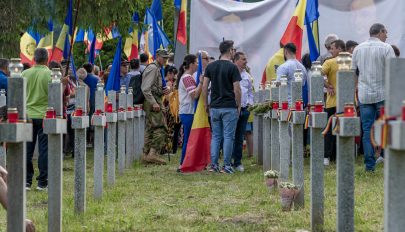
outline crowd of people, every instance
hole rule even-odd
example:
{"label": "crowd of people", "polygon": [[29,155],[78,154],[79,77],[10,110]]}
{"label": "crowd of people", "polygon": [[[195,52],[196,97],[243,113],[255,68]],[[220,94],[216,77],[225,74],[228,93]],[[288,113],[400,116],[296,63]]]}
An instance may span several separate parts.
{"label": "crowd of people", "polygon": [[[150,62],[149,54],[141,54],[139,58],[128,61],[122,58],[120,69],[120,85],[141,92],[144,99],[137,103],[141,103],[146,114],[144,151],[141,158],[143,162],[151,164],[167,164],[162,154],[177,154],[177,148],[181,145],[180,167],[185,159],[188,141],[193,123],[197,98],[202,98],[209,119],[212,136],[211,143],[211,164],[206,168],[212,172],[231,173],[244,170],[242,159],[244,144],[246,139],[248,157],[252,155],[252,114],[247,108],[253,104],[253,77],[249,74],[248,57],[243,51],[236,51],[233,40],[224,40],[219,45],[220,58],[216,60],[205,51],[201,51],[202,73],[198,77],[198,54],[187,54],[179,68],[174,65],[174,54],[165,49],[157,49],[154,61]],[[376,163],[383,162],[383,151],[377,147],[373,147],[370,141],[370,130],[374,121],[378,117],[384,102],[384,82],[385,58],[399,57],[399,50],[396,46],[385,43],[387,36],[387,29],[381,24],[371,25],[369,39],[361,44],[350,40],[345,42],[333,33],[327,36],[324,44],[327,52],[318,58],[322,65],[322,73],[325,78],[325,110],[330,118],[336,112],[336,91],[337,57],[343,50],[352,54],[352,67],[358,76],[356,90],[356,100],[362,125],[362,140],[359,144],[364,154],[366,171],[374,171]],[[71,118],[75,108],[75,90],[78,85],[87,86],[89,106],[87,110],[90,118],[95,111],[95,92],[99,82],[107,83],[111,65],[103,71],[95,65],[88,63],[84,64],[74,73],[67,61],[58,62],[52,61],[48,63],[48,53],[46,49],[36,48],[34,55],[35,66],[30,66],[26,64],[22,75],[27,81],[27,116],[33,124],[33,140],[27,144],[27,190],[31,189],[34,170],[32,159],[36,142],[38,142],[38,190],[47,190],[48,140],[42,129],[43,119],[48,106],[48,84],[51,80],[51,69],[69,70],[61,80],[64,90],[63,102],[64,107],[63,116],[68,120],[68,132],[64,140],[64,153],[73,155],[73,145],[74,135],[71,125]],[[280,81],[284,77],[290,87],[294,77],[294,72],[298,69],[303,71],[303,100],[308,99],[308,82],[311,77],[309,54],[305,54],[300,61],[296,58],[297,48],[292,42],[282,45],[280,51],[269,59],[266,71],[268,80]],[[336,138],[329,132],[325,137],[325,166],[336,159]],[[8,59],[0,59],[0,89],[7,89]],[[92,128],[89,128],[87,143],[92,146]],[[223,156],[223,166],[219,165],[220,152]],[[288,92],[289,101],[291,105],[291,92]],[[303,131],[304,135],[308,138],[308,131]],[[307,145],[310,139],[305,139]]]}

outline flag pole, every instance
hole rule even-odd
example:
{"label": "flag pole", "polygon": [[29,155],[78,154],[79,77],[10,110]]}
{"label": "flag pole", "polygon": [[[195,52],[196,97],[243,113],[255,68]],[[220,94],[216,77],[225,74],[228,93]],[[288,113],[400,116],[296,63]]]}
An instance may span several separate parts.
{"label": "flag pole", "polygon": [[[80,0],[77,0],[76,5],[77,7],[74,9],[73,9],[75,12],[75,19],[74,17],[72,32],[73,30],[73,35],[71,36],[70,47],[68,55],[67,64],[65,71],[65,77],[68,73],[68,71],[70,63],[70,58],[72,54],[73,45],[74,39],[75,31],[77,20],[80,3]],[[70,31],[70,28],[69,29]]]}

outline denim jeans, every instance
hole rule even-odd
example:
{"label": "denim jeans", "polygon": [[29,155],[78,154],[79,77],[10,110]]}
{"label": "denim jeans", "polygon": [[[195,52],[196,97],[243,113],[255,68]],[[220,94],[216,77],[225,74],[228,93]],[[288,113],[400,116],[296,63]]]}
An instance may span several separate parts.
{"label": "denim jeans", "polygon": [[183,126],[183,139],[182,150],[180,164],[181,166],[183,162],[185,157],[188,140],[191,131],[194,115],[192,114],[180,114],[180,120]]}
{"label": "denim jeans", "polygon": [[218,166],[219,152],[221,144],[222,139],[223,141],[224,166],[231,166],[231,161],[234,144],[235,133],[236,127],[238,120],[238,110],[235,108],[211,108],[210,111],[212,131],[211,148],[211,164]]}
{"label": "denim jeans", "polygon": [[246,126],[250,113],[247,109],[248,108],[242,108],[239,116],[235,133],[235,139],[232,156],[233,161],[233,165],[236,167],[242,164],[241,162],[242,158],[243,142],[244,135],[246,130]]}
{"label": "denim jeans", "polygon": [[[38,166],[40,174],[37,178],[38,182],[38,186],[42,187],[46,187],[48,184],[48,136],[43,133],[43,129],[42,125],[43,123],[43,119],[32,119],[33,125],[33,138],[32,142],[27,142],[27,173],[26,178],[27,176],[26,182],[30,185],[32,184],[32,180],[34,173],[34,169],[32,160],[36,142],[38,136],[38,149],[39,153],[38,162]],[[55,155],[57,154],[52,154]]]}
{"label": "denim jeans", "polygon": [[379,116],[381,107],[384,105],[384,101],[382,101],[377,103],[371,104],[360,104],[360,115],[362,123],[363,135],[362,139],[364,152],[364,158],[365,168],[367,171],[371,171],[375,169],[375,158],[374,154],[375,152],[370,140],[370,130],[374,122]]}

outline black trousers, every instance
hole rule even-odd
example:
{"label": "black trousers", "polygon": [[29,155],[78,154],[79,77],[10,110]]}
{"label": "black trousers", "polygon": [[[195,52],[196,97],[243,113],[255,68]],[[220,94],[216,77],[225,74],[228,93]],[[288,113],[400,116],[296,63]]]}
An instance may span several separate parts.
{"label": "black trousers", "polygon": [[43,123],[43,119],[32,119],[33,125],[33,138],[32,142],[27,142],[27,175],[26,181],[28,185],[32,185],[32,180],[34,173],[34,169],[32,160],[36,142],[38,137],[38,149],[39,153],[38,162],[38,166],[40,174],[37,178],[38,182],[38,186],[42,187],[46,187],[48,184],[48,136],[43,133],[43,129],[42,125]]}
{"label": "black trousers", "polygon": [[[324,143],[325,141],[324,152],[324,156],[325,158],[329,158],[331,161],[335,161],[336,159],[336,136],[332,135],[332,128],[331,128],[326,135],[325,138]],[[327,111],[328,119],[336,113],[336,107],[330,107],[332,108],[326,108],[325,111],[326,113]]]}
{"label": "black trousers", "polygon": [[179,138],[180,131],[181,127],[181,123],[177,123],[175,124],[174,125],[174,129],[172,141],[172,153],[175,154],[177,153]]}

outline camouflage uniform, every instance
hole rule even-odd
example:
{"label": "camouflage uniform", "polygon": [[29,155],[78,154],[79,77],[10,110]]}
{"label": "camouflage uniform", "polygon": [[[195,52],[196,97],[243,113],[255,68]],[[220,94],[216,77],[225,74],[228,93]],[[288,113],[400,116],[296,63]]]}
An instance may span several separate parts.
{"label": "camouflage uniform", "polygon": [[[164,115],[162,111],[164,107],[162,101],[163,92],[162,87],[162,79],[160,69],[160,65],[155,61],[146,67],[143,73],[142,78],[142,84],[141,88],[143,93],[145,97],[143,108],[146,114],[145,136],[144,153],[148,153],[151,148],[153,148],[157,151],[160,151],[165,144],[165,140],[168,135],[167,130],[167,126]],[[155,103],[159,104],[161,110],[158,112],[153,111],[153,104]]]}

